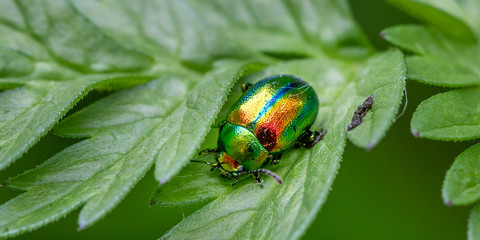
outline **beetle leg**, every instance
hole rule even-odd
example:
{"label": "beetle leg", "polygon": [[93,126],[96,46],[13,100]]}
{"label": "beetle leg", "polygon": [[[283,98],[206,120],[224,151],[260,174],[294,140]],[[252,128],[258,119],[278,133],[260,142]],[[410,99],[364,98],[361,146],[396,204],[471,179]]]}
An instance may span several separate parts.
{"label": "beetle leg", "polygon": [[249,83],[245,83],[241,85],[242,92],[246,92],[249,88],[253,86],[253,84]]}
{"label": "beetle leg", "polygon": [[[218,160],[220,154],[217,154],[216,158],[215,156],[216,162],[217,163],[209,163],[211,162],[196,159],[190,160],[190,162],[203,163],[208,165],[212,167],[211,168],[210,171],[214,171],[217,168],[221,168],[221,165],[219,161]],[[216,149],[203,149],[199,154],[199,155],[203,155],[211,153],[218,153],[220,152]]]}
{"label": "beetle leg", "polygon": [[213,172],[218,166],[218,164],[212,164],[210,165],[211,167],[210,171]]}
{"label": "beetle leg", "polygon": [[323,130],[321,133],[317,131],[313,132],[309,131],[303,136],[299,139],[299,142],[304,146],[307,148],[311,148],[316,145],[319,141],[323,139],[327,132],[327,130]]}
{"label": "beetle leg", "polygon": [[236,185],[236,184],[238,181],[238,175],[235,175],[234,178],[234,182],[233,180],[232,186]]}
{"label": "beetle leg", "polygon": [[219,167],[219,164],[217,163],[212,163],[205,161],[194,159],[192,160],[190,160],[190,162],[201,163],[207,164],[207,165],[211,166],[210,172],[211,171],[212,171]]}
{"label": "beetle leg", "polygon": [[313,136],[313,140],[306,145],[307,148],[310,148],[314,146],[321,140],[322,140],[327,133],[327,130],[323,130],[321,133],[317,131],[314,132]]}
{"label": "beetle leg", "polygon": [[279,163],[282,156],[282,154],[271,154],[268,157],[268,161],[269,159],[270,163],[275,164],[275,165]]}
{"label": "beetle leg", "polygon": [[268,162],[273,163],[274,159],[274,157],[271,153],[270,156],[269,154],[267,158]]}
{"label": "beetle leg", "polygon": [[211,128],[219,128],[221,130],[223,127],[227,122],[228,121],[224,120],[223,121],[217,124],[213,124],[212,123]]}
{"label": "beetle leg", "polygon": [[206,155],[212,153],[217,153],[219,152],[218,149],[210,148],[206,148],[208,149],[205,149],[199,152],[198,154],[199,156],[202,155]]}
{"label": "beetle leg", "polygon": [[282,179],[277,175],[273,172],[269,170],[265,169],[261,169],[263,168],[255,170],[255,171],[259,173],[263,173],[267,175],[272,177],[273,178],[280,184],[282,184]]}
{"label": "beetle leg", "polygon": [[272,163],[274,164],[278,164],[279,163],[282,156],[281,152],[280,154],[278,154],[274,155],[274,157]]}
{"label": "beetle leg", "polygon": [[255,179],[257,184],[259,184],[262,188],[263,186],[263,179],[260,178],[258,174],[258,172],[253,172],[252,174]]}
{"label": "beetle leg", "polygon": [[260,178],[258,176],[259,173],[263,173],[273,178],[280,184],[282,184],[282,179],[272,171],[265,169],[261,168],[255,170],[243,172],[238,174],[239,175],[249,174],[253,174],[253,175],[257,182],[258,183],[261,185],[263,185],[263,180]]}

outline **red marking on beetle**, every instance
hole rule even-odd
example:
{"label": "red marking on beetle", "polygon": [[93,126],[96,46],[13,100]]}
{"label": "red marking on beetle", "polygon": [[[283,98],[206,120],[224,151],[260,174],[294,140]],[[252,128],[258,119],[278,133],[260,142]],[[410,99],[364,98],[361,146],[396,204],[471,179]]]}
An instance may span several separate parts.
{"label": "red marking on beetle", "polygon": [[267,151],[271,151],[275,146],[277,138],[276,133],[275,131],[269,128],[261,126],[258,130],[256,136],[259,141],[262,145]]}

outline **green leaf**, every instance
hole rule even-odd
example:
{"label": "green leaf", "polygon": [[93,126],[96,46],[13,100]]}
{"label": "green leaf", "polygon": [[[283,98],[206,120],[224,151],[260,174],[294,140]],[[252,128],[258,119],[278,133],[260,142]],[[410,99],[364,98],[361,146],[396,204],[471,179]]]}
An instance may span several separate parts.
{"label": "green leaf", "polygon": [[[95,1],[89,0],[87,1],[77,1],[73,3],[82,14],[93,22],[111,37],[121,42],[122,45],[127,46],[147,54],[154,54],[158,60],[161,55],[161,61],[169,61],[166,56],[176,61],[180,61],[192,68],[203,70],[209,67],[213,60],[221,57],[238,58],[250,57],[256,54],[248,49],[239,45],[237,41],[207,22],[211,17],[196,5],[213,5],[209,2],[198,3],[183,0],[171,1],[173,0],[161,1],[148,0],[144,1]],[[109,17],[105,18],[104,13],[109,13]]]}
{"label": "green leaf", "polygon": [[[298,149],[286,152],[279,165],[267,167],[283,178],[283,184],[279,185],[271,179],[266,179],[263,189],[253,183],[251,179],[241,179],[237,185],[231,187],[231,180],[221,178],[218,174],[209,172],[207,166],[191,163],[168,183],[160,187],[152,197],[152,203],[162,206],[175,206],[195,202],[212,201],[205,206],[185,219],[163,237],[169,239],[199,239],[203,238],[224,239],[236,238],[283,239],[296,239],[301,237],[325,201],[338,169],[346,139],[346,129],[350,122],[354,111],[359,104],[374,91],[379,91],[378,104],[382,106],[388,102],[383,94],[396,94],[395,99],[401,99],[402,90],[398,91],[398,87],[402,88],[404,83],[403,57],[399,51],[391,51],[372,58],[359,66],[349,64],[331,59],[302,60],[292,61],[267,68],[264,75],[269,75],[283,73],[296,75],[311,83],[319,97],[321,107],[314,129],[325,128],[328,132],[324,139],[311,149]],[[374,126],[379,126],[379,131],[386,131],[384,124],[388,126],[396,111],[375,111],[377,120]],[[383,88],[393,88],[389,91],[383,91]],[[365,120],[365,122],[372,121],[373,117]],[[397,101],[394,105],[398,107]]]}
{"label": "green leaf", "polygon": [[[113,208],[145,174],[155,161],[170,174],[175,174],[187,160],[185,154],[173,164],[161,154],[179,145],[167,139],[192,138],[180,144],[179,149],[193,151],[197,149],[203,139],[204,133],[208,130],[233,83],[243,72],[242,64],[226,64],[220,69],[209,73],[199,81],[191,76],[176,76],[164,77],[133,89],[114,94],[69,117],[58,126],[55,133],[66,136],[91,136],[91,138],[78,143],[60,152],[38,167],[8,182],[8,186],[28,191],[0,206],[0,236],[11,236],[37,228],[61,217],[84,204],[79,217],[79,229],[83,229],[97,221]],[[196,104],[192,105],[192,99]]]}
{"label": "green leaf", "polygon": [[[0,26],[0,61],[0,85],[5,88],[20,87],[0,93],[0,112],[2,117],[0,121],[0,169],[5,168],[33,145],[40,138],[79,100],[90,90],[102,81],[111,81],[115,78],[126,77],[129,73],[120,73],[150,67],[151,59],[145,55],[124,48],[103,34],[93,25],[76,12],[66,1],[38,1],[31,3],[3,1],[7,8],[0,8],[0,18],[4,24]],[[12,12],[20,13],[21,19],[14,16]],[[99,74],[99,72],[113,72],[108,74]]]}
{"label": "green leaf", "polygon": [[463,1],[457,0],[390,0],[388,1],[397,6],[418,19],[423,21],[440,29],[446,33],[463,41],[476,42],[475,34],[480,37],[480,29],[477,24],[480,19],[476,13],[480,10],[480,6],[476,0],[467,0]]}
{"label": "green leaf", "polygon": [[464,64],[442,58],[437,58],[433,56],[419,57],[421,56],[411,56],[406,58],[406,62],[408,67],[408,74],[409,78],[425,83],[439,86],[454,87],[462,87],[467,86],[480,85],[480,76],[479,69],[473,68],[464,65]]}
{"label": "green leaf", "polygon": [[446,140],[464,140],[480,138],[480,88],[464,89],[454,90],[438,94],[426,100],[419,105],[413,116],[411,123],[411,130],[414,135],[431,139]]}
{"label": "green leaf", "polygon": [[16,88],[12,90],[6,91],[0,94],[0,114],[2,117],[0,120],[0,169],[4,168],[16,158],[24,152],[39,138],[61,118],[69,108],[85,94],[87,88],[95,82],[90,81],[44,82],[39,81],[20,88]]}
{"label": "green leaf", "polygon": [[31,58],[19,52],[9,49],[0,47],[0,77],[14,77],[19,76],[26,75],[33,71],[34,64]]}
{"label": "green leaf", "polygon": [[[480,2],[475,0],[389,0],[418,18],[436,27],[432,28],[421,26],[399,26],[386,29],[382,34],[388,41],[402,48],[415,54],[406,58],[408,78],[432,85],[451,87],[472,87],[438,94],[426,100],[419,105],[413,116],[411,123],[411,129],[414,136],[442,140],[464,140],[480,138],[480,69],[477,64],[480,59],[480,28],[478,24],[480,20]],[[469,204],[477,201],[480,197],[479,179],[477,169],[480,162],[480,144],[476,144],[459,155],[447,173],[442,190],[443,199],[446,205],[454,204],[458,205]],[[468,239],[480,239],[479,228],[479,205],[477,204],[470,215],[468,235]]]}
{"label": "green leaf", "polygon": [[[294,0],[280,1],[272,0],[259,2],[254,0],[240,1],[234,3],[216,0],[214,4],[209,5],[205,10],[208,14],[215,15],[219,13],[228,17],[221,19],[229,25],[216,21],[211,24],[222,24],[226,30],[245,45],[250,46],[257,50],[269,53],[292,54],[311,56],[330,54],[337,56],[362,57],[366,56],[371,50],[366,38],[356,25],[345,1],[325,0],[317,1],[311,0],[298,2]],[[233,29],[226,27],[234,25]]]}
{"label": "green leaf", "polygon": [[464,205],[473,203],[480,199],[480,144],[476,144],[463,152],[456,158],[454,163],[447,173],[444,183],[442,193],[444,201],[447,205]]}
{"label": "green leaf", "polygon": [[348,133],[349,139],[356,145],[368,150],[374,147],[385,135],[390,126],[394,123],[397,112],[401,103],[405,86],[406,72],[403,56],[399,51],[392,51],[388,54],[383,54],[369,60],[364,65],[359,71],[355,78],[357,94],[362,97],[368,96],[372,93],[376,95],[373,97],[374,103],[368,114],[365,117],[362,124]]}
{"label": "green leaf", "polygon": [[[140,4],[130,1],[122,1],[120,5],[115,1],[76,1],[75,5],[86,15],[107,32],[117,38],[124,39],[126,35],[137,36],[127,43],[134,44],[137,49],[146,49],[152,42],[161,46],[164,51],[180,52],[181,58],[186,61],[198,62],[209,57],[225,56],[226,52],[230,56],[245,56],[245,48],[274,55],[301,56],[314,56],[326,53],[350,57],[366,56],[371,50],[366,38],[354,22],[346,1],[330,0],[311,0],[299,2],[291,0],[286,1],[270,0],[261,2],[253,0],[230,2],[219,0],[200,2],[192,0],[182,0],[178,1],[144,1]],[[105,9],[116,12],[115,18],[104,19],[101,14]],[[132,16],[136,20],[135,24],[125,25]],[[151,25],[160,26],[160,28],[152,28]],[[169,21],[174,24],[164,24]],[[197,41],[190,41],[193,37]],[[244,47],[239,48],[237,44]]]}
{"label": "green leaf", "polygon": [[68,1],[58,1],[46,0],[33,2],[25,1],[18,1],[18,6],[26,21],[26,27],[28,32],[36,39],[44,45],[49,47],[49,53],[58,61],[71,66],[81,71],[90,72],[106,72],[118,70],[124,71],[142,69],[151,64],[151,59],[145,55],[124,48],[107,36],[99,31],[99,29],[78,12]]}
{"label": "green leaf", "polygon": [[468,224],[468,233],[467,231],[468,236],[468,240],[476,240],[480,239],[480,204],[476,204],[472,210],[469,217]]}
{"label": "green leaf", "polygon": [[389,28],[383,31],[384,36],[386,40],[402,48],[412,52],[421,56],[410,56],[406,58],[408,78],[425,83],[439,86],[456,87],[480,85],[480,69],[476,63],[480,61],[480,49],[479,45],[462,43],[439,32],[439,31],[426,27],[413,25],[404,25]]}

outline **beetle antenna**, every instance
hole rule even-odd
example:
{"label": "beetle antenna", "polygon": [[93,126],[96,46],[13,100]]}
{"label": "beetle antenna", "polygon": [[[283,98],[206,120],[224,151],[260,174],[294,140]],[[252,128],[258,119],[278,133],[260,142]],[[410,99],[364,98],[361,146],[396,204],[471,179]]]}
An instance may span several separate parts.
{"label": "beetle antenna", "polygon": [[251,174],[264,173],[264,174],[269,176],[273,178],[280,184],[282,184],[282,179],[278,175],[271,171],[266,169],[260,168],[262,169],[258,169],[250,171],[242,172],[238,174],[240,175]]}
{"label": "beetle antenna", "polygon": [[205,149],[199,152],[198,155],[200,156],[204,155],[213,154],[219,153],[218,149],[212,148],[209,148]]}
{"label": "beetle antenna", "polygon": [[210,171],[212,171],[216,168],[220,166],[216,163],[214,163],[214,164],[207,161],[200,160],[196,159],[192,159],[194,160],[190,160],[190,162],[199,163],[203,163],[208,165],[212,167]]}
{"label": "beetle antenna", "polygon": [[282,180],[278,175],[271,171],[266,169],[258,169],[255,171],[263,173],[273,178],[280,184],[282,184]]}
{"label": "beetle antenna", "polygon": [[204,163],[209,165],[209,162],[195,159],[191,159],[193,160],[190,160],[190,162],[200,163]]}

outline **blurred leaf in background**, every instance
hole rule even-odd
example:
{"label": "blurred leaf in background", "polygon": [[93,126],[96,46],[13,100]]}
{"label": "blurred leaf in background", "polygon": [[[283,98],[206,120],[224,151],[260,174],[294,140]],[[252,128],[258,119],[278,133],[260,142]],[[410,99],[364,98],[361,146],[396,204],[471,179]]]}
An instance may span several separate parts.
{"label": "blurred leaf in background", "polygon": [[[397,0],[391,1],[416,17],[424,9],[428,9],[436,14],[425,14],[420,18],[433,26],[408,25],[389,28],[383,32],[385,39],[398,46],[415,54],[406,58],[407,68],[407,75],[411,79],[433,85],[451,87],[468,87],[438,94],[421,103],[416,110],[411,122],[411,131],[415,136],[441,140],[471,140],[480,138],[480,68],[477,63],[480,62],[480,41],[479,20],[480,2],[472,0],[462,1],[430,1]],[[445,204],[449,205],[453,204],[458,205],[476,203],[480,198],[478,163],[480,159],[479,144],[477,143],[459,155],[445,177],[442,193]],[[478,222],[478,207],[474,207],[470,217],[468,235],[469,239],[480,239],[480,232]]]}

